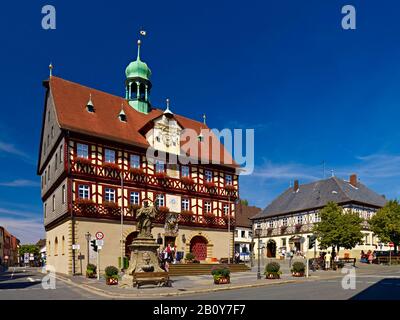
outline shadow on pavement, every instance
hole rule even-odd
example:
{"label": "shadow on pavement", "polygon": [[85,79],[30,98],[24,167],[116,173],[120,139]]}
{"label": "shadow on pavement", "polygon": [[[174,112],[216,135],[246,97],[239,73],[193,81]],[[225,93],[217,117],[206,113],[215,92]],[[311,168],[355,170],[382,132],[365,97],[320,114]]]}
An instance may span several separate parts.
{"label": "shadow on pavement", "polygon": [[351,300],[400,300],[400,278],[386,278],[374,284],[349,299]]}
{"label": "shadow on pavement", "polygon": [[0,283],[0,290],[18,289],[22,289],[31,287],[40,283],[42,282],[40,281],[35,281],[33,282],[23,282],[5,283]]}

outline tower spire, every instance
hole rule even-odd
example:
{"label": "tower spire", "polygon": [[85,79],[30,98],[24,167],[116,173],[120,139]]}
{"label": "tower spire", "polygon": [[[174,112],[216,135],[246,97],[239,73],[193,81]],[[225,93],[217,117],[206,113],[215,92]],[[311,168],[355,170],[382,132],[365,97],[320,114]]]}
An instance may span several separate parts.
{"label": "tower spire", "polygon": [[137,42],[138,47],[137,52],[137,61],[140,61],[140,53],[141,41],[139,38]]}
{"label": "tower spire", "polygon": [[49,65],[49,75],[51,78],[52,74],[53,66],[51,62]]}
{"label": "tower spire", "polygon": [[205,126],[206,124],[206,114],[203,114],[203,122]]}

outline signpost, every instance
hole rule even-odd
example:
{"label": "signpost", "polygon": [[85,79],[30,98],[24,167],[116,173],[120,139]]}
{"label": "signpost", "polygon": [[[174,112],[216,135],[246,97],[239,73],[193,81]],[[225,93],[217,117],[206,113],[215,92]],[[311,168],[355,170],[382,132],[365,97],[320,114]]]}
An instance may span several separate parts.
{"label": "signpost", "polygon": [[391,242],[389,244],[390,249],[389,250],[389,257],[390,257],[389,261],[389,265],[391,265],[391,253],[393,246],[394,248],[394,244],[395,243]]}
{"label": "signpost", "polygon": [[99,231],[95,234],[97,241],[96,239],[97,253],[97,280],[100,280],[100,249],[101,251],[103,244],[104,246],[104,242],[103,237],[104,239],[104,233],[100,231]]}

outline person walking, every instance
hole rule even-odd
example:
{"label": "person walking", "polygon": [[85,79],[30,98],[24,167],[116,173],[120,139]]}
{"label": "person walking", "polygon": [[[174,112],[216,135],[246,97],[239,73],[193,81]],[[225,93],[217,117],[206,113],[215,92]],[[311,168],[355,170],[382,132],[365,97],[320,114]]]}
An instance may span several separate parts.
{"label": "person walking", "polygon": [[325,262],[325,270],[329,270],[330,269],[331,259],[332,257],[330,251],[328,251],[328,252],[325,256],[324,258]]}

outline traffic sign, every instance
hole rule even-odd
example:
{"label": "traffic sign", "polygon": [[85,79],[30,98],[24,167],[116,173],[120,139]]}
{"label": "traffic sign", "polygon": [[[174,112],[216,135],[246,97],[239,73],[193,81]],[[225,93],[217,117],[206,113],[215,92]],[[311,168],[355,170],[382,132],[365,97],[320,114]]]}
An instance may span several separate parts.
{"label": "traffic sign", "polygon": [[394,247],[394,243],[392,242],[390,242],[389,245],[389,247]]}
{"label": "traffic sign", "polygon": [[99,247],[104,245],[104,240],[96,240],[96,246]]}
{"label": "traffic sign", "polygon": [[95,233],[97,234],[95,235],[97,240],[102,240],[104,237],[104,233],[103,233],[100,231]]}
{"label": "traffic sign", "polygon": [[73,244],[72,247],[73,250],[80,250],[80,245],[78,244]]}

